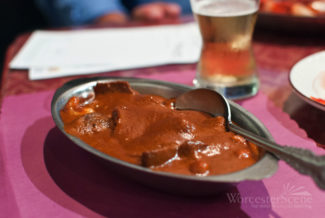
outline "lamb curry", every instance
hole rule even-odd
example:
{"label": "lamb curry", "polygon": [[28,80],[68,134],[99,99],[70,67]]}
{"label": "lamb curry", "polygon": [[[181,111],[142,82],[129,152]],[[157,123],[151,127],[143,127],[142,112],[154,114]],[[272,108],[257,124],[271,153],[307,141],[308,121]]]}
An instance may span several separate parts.
{"label": "lamb curry", "polygon": [[241,136],[226,130],[224,117],[213,117],[202,112],[187,110],[175,110],[174,105],[174,100],[155,95],[141,94],[131,88],[127,82],[117,81],[115,82],[99,83],[95,86],[93,99],[77,97],[70,98],[60,113],[66,132],[79,138],[89,145],[100,151],[118,159],[155,170],[180,174],[204,176],[230,173],[240,170],[252,165],[260,159],[261,152],[257,146],[249,142]]}

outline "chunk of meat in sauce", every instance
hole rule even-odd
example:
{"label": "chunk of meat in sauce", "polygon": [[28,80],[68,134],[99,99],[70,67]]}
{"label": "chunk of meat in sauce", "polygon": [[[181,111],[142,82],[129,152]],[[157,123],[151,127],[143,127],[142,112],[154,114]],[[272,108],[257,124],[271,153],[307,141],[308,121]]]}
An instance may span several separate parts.
{"label": "chunk of meat in sauce", "polygon": [[198,141],[194,142],[192,141],[188,141],[184,143],[179,147],[178,152],[179,156],[182,157],[196,159],[200,158],[200,154],[199,154],[201,151],[206,149],[208,145],[207,145],[202,142]]}
{"label": "chunk of meat in sauce", "polygon": [[97,83],[95,87],[94,88],[94,92],[97,94],[115,93],[124,93],[133,94],[138,93],[130,87],[129,83],[118,81],[117,82],[103,83]]}
{"label": "chunk of meat in sauce", "polygon": [[141,165],[147,167],[151,167],[160,166],[166,163],[167,162],[172,160],[177,157],[177,148],[175,147],[173,148],[165,148],[157,150],[151,151],[147,151],[142,153],[141,160]]}
{"label": "chunk of meat in sauce", "polygon": [[[114,109],[113,113],[117,115],[112,119],[116,121],[116,126],[114,130],[114,136],[121,141],[125,141],[129,142],[126,146],[133,155],[140,155],[146,151],[156,150],[162,148],[167,148],[174,147],[181,144],[185,141],[194,137],[195,131],[196,131],[191,120],[185,119],[182,113],[176,114],[170,113],[170,104],[165,105],[165,101],[150,101],[144,105],[138,102],[136,105],[128,105]],[[141,107],[143,112],[138,112],[139,104]]]}
{"label": "chunk of meat in sauce", "polygon": [[72,122],[70,126],[69,124],[67,127],[69,133],[75,135],[75,134],[82,135],[88,135],[104,131],[105,130],[114,128],[114,124],[110,118],[104,115],[97,113],[90,113],[80,117]]}

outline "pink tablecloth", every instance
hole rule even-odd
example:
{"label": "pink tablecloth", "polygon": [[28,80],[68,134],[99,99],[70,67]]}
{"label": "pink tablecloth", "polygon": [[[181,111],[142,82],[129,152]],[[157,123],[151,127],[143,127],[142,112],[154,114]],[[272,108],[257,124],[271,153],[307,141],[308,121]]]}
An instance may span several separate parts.
{"label": "pink tablecloth", "polygon": [[[280,160],[279,164],[279,170],[270,178],[259,181],[248,181],[240,183],[237,187],[215,196],[190,198],[164,193],[132,182],[109,171],[96,159],[70,142],[56,127],[51,117],[50,106],[53,90],[44,92],[7,97],[3,100],[0,124],[0,217],[98,217],[102,216],[115,217],[260,217],[323,217],[325,213],[325,196],[323,191],[319,190],[310,178],[300,175]],[[317,148],[314,142],[308,138],[303,130],[283,112],[273,105],[260,90],[258,96],[239,102],[244,107],[262,121],[278,143],[308,148],[319,154],[325,154],[324,150]],[[162,75],[139,75],[144,77],[182,83],[190,84],[193,77],[193,72],[166,72]]]}

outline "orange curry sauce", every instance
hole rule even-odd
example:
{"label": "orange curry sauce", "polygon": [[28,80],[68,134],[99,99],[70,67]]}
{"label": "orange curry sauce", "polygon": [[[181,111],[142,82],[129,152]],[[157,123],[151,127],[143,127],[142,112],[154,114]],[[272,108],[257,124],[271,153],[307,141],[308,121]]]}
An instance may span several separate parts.
{"label": "orange curry sauce", "polygon": [[112,82],[110,83],[99,83],[94,87],[95,99],[89,103],[85,103],[85,99],[74,97],[70,99],[60,113],[64,124],[65,131],[79,138],[89,145],[109,155],[124,161],[150,168],[154,170],[182,174],[203,176],[208,175],[224,174],[240,170],[254,164],[261,157],[261,152],[256,145],[249,143],[245,138],[225,130],[225,121],[223,117],[213,117],[198,111],[189,111],[174,110],[174,100],[154,95],[144,95],[132,90],[127,82]]}

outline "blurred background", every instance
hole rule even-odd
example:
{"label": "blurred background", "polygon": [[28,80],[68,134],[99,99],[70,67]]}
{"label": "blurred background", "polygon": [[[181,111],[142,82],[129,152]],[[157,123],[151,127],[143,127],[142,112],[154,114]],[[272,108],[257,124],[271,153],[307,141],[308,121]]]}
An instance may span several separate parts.
{"label": "blurred background", "polygon": [[[317,38],[317,42],[321,41],[322,42],[325,35],[325,0],[289,0],[285,1],[279,0],[260,0],[262,13],[259,14],[257,22],[257,31],[261,30],[269,33],[267,39],[270,40],[277,35],[283,35],[287,33],[292,36],[289,41],[293,41],[297,38],[312,37]],[[0,74],[2,74],[5,54],[8,47],[20,34],[31,32],[36,29],[45,29],[51,27],[36,5],[35,0],[0,0],[0,14],[1,18],[0,23],[1,30],[0,31]],[[316,13],[313,8],[313,11],[309,8],[302,4],[302,2],[311,3],[309,2],[316,3],[321,6],[319,14],[309,14],[312,12]],[[121,0],[125,6],[129,12],[135,4],[133,0]],[[178,0],[178,2],[184,5],[190,0]],[[314,39],[308,41],[304,40],[308,43],[315,43]],[[165,0],[167,2],[173,0]],[[277,42],[280,39],[276,38]],[[316,16],[320,14],[322,16]]]}
{"label": "blurred background", "polygon": [[0,37],[0,63],[1,75],[3,68],[3,64],[5,57],[5,53],[7,48],[15,39],[18,35],[39,28],[43,28],[47,26],[47,22],[38,9],[35,4],[33,0],[0,0],[0,15],[1,17],[0,22],[1,26]]}

